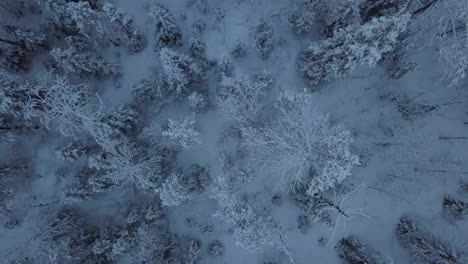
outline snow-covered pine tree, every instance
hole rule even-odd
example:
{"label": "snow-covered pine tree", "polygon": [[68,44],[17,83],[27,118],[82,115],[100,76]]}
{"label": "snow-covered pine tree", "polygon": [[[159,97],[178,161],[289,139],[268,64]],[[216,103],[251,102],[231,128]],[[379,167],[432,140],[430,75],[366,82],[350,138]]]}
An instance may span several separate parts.
{"label": "snow-covered pine tree", "polygon": [[33,93],[33,86],[7,73],[0,72],[0,114],[11,114],[18,117],[25,117],[27,113]]}
{"label": "snow-covered pine tree", "polygon": [[163,81],[167,88],[169,94],[174,94],[177,96],[184,94],[187,90],[188,86],[199,80],[201,77],[201,70],[195,62],[189,57],[176,51],[172,50],[168,48],[162,48],[160,54],[160,58],[162,66],[163,76]]}
{"label": "snow-covered pine tree", "polygon": [[188,116],[182,120],[178,121],[171,119],[168,120],[168,125],[167,129],[162,132],[163,136],[168,138],[173,141],[176,145],[180,145],[183,149],[187,149],[191,148],[195,144],[201,144],[200,134],[195,128],[196,122],[194,114],[189,116]]}
{"label": "snow-covered pine tree", "polygon": [[134,96],[137,101],[145,103],[150,102],[157,98],[160,94],[157,82],[146,79],[144,79],[132,86],[131,91],[132,95]]}
{"label": "snow-covered pine tree", "polygon": [[421,230],[413,219],[406,217],[402,217],[398,225],[397,234],[400,241],[404,246],[408,248],[412,255],[427,263],[435,264],[439,263],[454,264],[459,264],[466,263],[466,260],[460,251],[452,246],[441,241],[428,232]]}
{"label": "snow-covered pine tree", "polygon": [[279,97],[275,105],[278,115],[276,120],[264,127],[257,128],[253,127],[243,129],[242,147],[249,151],[254,167],[266,172],[273,177],[279,186],[288,186],[292,189],[299,184],[306,184],[308,188],[307,193],[312,196],[335,186],[351,175],[352,168],[359,164],[359,157],[350,152],[350,145],[352,141],[349,132],[341,125],[330,126],[329,116],[317,112],[311,96],[303,93],[295,94],[288,92],[283,92]]}
{"label": "snow-covered pine tree", "polygon": [[0,67],[10,72],[17,73],[23,73],[28,71],[30,66],[30,61],[26,53],[22,48],[14,47],[0,47]]}
{"label": "snow-covered pine tree", "polygon": [[50,54],[58,65],[62,69],[69,73],[74,73],[80,75],[87,75],[95,77],[114,77],[120,75],[120,70],[117,64],[111,63],[100,56],[92,50],[83,48],[81,41],[79,46],[73,42],[77,39],[73,38],[67,37],[67,41],[69,45],[68,49],[60,48],[55,48],[50,51]]}
{"label": "snow-covered pine tree", "polygon": [[351,0],[304,0],[303,4],[301,5],[302,9],[308,12],[313,11],[316,19],[323,24],[324,28],[322,32],[325,36],[330,37],[340,28],[346,27],[354,24],[359,22],[359,10],[358,6],[357,1]]}
{"label": "snow-covered pine tree", "polygon": [[203,93],[204,94],[197,92],[192,92],[188,98],[188,102],[191,108],[194,112],[203,112],[207,110],[210,106],[209,102],[208,95]]}
{"label": "snow-covered pine tree", "polygon": [[71,161],[75,161],[86,155],[92,150],[92,146],[87,146],[82,142],[78,140],[75,140],[70,142],[66,145],[60,148],[56,151],[56,155],[58,159],[59,158],[63,160]]}
{"label": "snow-covered pine tree", "polygon": [[200,262],[201,256],[200,258],[201,252],[201,241],[199,240],[194,240],[194,239],[190,241],[187,257],[186,262],[186,264],[199,264]]}
{"label": "snow-covered pine tree", "polygon": [[135,106],[129,105],[120,106],[113,110],[102,118],[101,121],[106,124],[114,131],[113,133],[118,139],[122,136],[130,137],[136,134],[140,128],[142,122],[140,114]]}
{"label": "snow-covered pine tree", "polygon": [[341,238],[335,247],[341,259],[343,259],[345,263],[350,264],[360,263],[367,264],[391,264],[382,259],[382,257],[376,251],[361,243],[354,237]]}
{"label": "snow-covered pine tree", "polygon": [[385,16],[392,16],[405,9],[409,2],[408,0],[364,0],[359,6],[361,19],[363,23],[366,23],[374,18]]}
{"label": "snow-covered pine tree", "polygon": [[126,46],[130,54],[138,53],[142,51],[146,46],[146,39],[138,27],[135,26],[133,18],[129,15],[122,9],[113,7],[115,6],[110,3],[106,3],[102,8],[103,15],[110,21],[111,34],[110,36],[113,42],[118,44],[122,44]]}
{"label": "snow-covered pine tree", "polygon": [[181,182],[182,175],[176,173],[172,173],[161,185],[157,191],[159,193],[161,201],[163,206],[168,207],[173,206],[177,206],[193,198],[193,196],[185,186]]}
{"label": "snow-covered pine tree", "polygon": [[109,37],[105,28],[102,22],[103,17],[101,12],[91,5],[92,1],[78,1],[56,0],[45,0],[40,3],[45,6],[46,14],[54,26],[56,30],[69,36],[79,34],[92,42],[100,45],[107,46],[108,44]]}
{"label": "snow-covered pine tree", "polygon": [[193,38],[190,38],[190,55],[195,58],[204,58],[205,56],[206,44],[202,40],[195,38],[191,37]]}
{"label": "snow-covered pine tree", "polygon": [[461,200],[455,198],[451,196],[445,196],[443,202],[443,210],[444,216],[448,218],[451,221],[463,220],[464,216],[468,214],[468,204]]}
{"label": "snow-covered pine tree", "polygon": [[321,41],[317,43],[313,43],[300,54],[297,63],[300,73],[313,85],[323,82],[331,81],[342,78],[354,70],[359,66],[366,65],[373,67],[382,59],[382,56],[393,51],[398,43],[399,37],[406,29],[410,18],[410,14],[399,14],[392,17],[383,17],[375,18],[363,25],[353,25],[343,28],[337,29],[331,38]]}
{"label": "snow-covered pine tree", "polygon": [[23,6],[25,4],[21,2],[23,1],[13,0],[4,0],[0,2],[0,15],[5,18],[18,18],[24,15],[24,11]]}
{"label": "snow-covered pine tree", "polygon": [[310,10],[299,10],[294,12],[289,16],[288,21],[291,25],[292,26],[295,33],[299,35],[307,33],[310,31],[315,21],[314,13]]}
{"label": "snow-covered pine tree", "polygon": [[25,50],[31,52],[35,52],[39,50],[40,49],[44,49],[48,47],[47,40],[47,36],[44,34],[39,32],[35,32],[30,30],[25,30],[17,29],[14,33],[15,36],[18,41]]}
{"label": "snow-covered pine tree", "polygon": [[155,23],[156,33],[156,39],[159,46],[167,46],[171,47],[178,46],[182,45],[182,35],[181,31],[179,27],[175,22],[174,17],[170,13],[168,9],[160,3],[156,1],[151,7],[150,12],[150,16],[154,19]]}

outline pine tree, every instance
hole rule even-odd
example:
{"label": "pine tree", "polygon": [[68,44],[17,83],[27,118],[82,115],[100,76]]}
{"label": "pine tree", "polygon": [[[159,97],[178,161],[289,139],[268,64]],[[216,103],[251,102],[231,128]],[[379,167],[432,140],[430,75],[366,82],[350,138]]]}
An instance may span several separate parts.
{"label": "pine tree", "polygon": [[145,79],[144,79],[132,86],[131,92],[135,99],[141,102],[150,102],[157,98],[160,94],[159,90],[158,89],[158,85],[156,82]]}
{"label": "pine tree", "polygon": [[463,258],[462,254],[455,248],[437,239],[431,234],[419,229],[415,221],[407,217],[401,217],[397,230],[398,237],[401,243],[408,248],[412,255],[427,263],[434,264],[444,263],[451,264],[457,264],[466,263]]}
{"label": "pine tree", "polygon": [[384,260],[383,261],[377,252],[365,245],[359,242],[356,238],[352,237],[346,237],[348,238],[343,238],[339,241],[335,247],[341,259],[343,259],[345,263],[352,264],[356,263],[371,264],[387,264]]}
{"label": "pine tree", "polygon": [[141,119],[140,114],[134,106],[126,105],[128,106],[121,106],[113,110],[113,111],[102,118],[101,121],[109,126],[114,132],[113,134],[117,136],[121,135],[129,137],[137,133],[142,123]]}
{"label": "pine tree", "polygon": [[208,95],[196,92],[194,92],[188,97],[188,101],[190,106],[193,111],[198,112],[203,112],[207,110],[208,110],[209,106]]}
{"label": "pine tree", "polygon": [[391,17],[385,17],[375,18],[362,26],[354,25],[336,30],[331,38],[322,41],[318,43],[313,43],[303,51],[298,60],[297,65],[301,74],[313,85],[326,81],[331,81],[342,78],[357,68],[358,66],[365,65],[372,67],[381,60],[384,55],[393,51],[397,45],[399,40],[399,36],[406,30],[410,17],[407,13]]}
{"label": "pine tree", "polygon": [[75,44],[71,43],[73,39],[68,37],[69,46],[67,49],[59,48],[55,48],[50,51],[50,54],[59,66],[67,72],[82,75],[87,75],[95,77],[114,77],[120,75],[120,70],[118,65],[108,62],[93,51],[77,47]]}
{"label": "pine tree", "polygon": [[167,87],[169,93],[173,93],[176,95],[181,95],[185,93],[189,85],[197,81],[201,78],[201,71],[197,64],[189,57],[167,48],[163,48],[160,53],[160,59],[162,64],[163,78],[164,83]]}
{"label": "pine tree", "polygon": [[6,73],[0,73],[0,113],[5,114],[11,114],[18,117],[25,117],[30,106],[31,96],[33,95],[34,87],[30,84],[26,82],[20,80]]}
{"label": "pine tree", "polygon": [[150,16],[154,19],[155,23],[157,43],[161,46],[167,46],[171,47],[178,46],[182,45],[182,35],[181,31],[179,27],[175,22],[175,20],[171,14],[170,14],[169,10],[160,3],[156,3],[151,6]]}
{"label": "pine tree", "polygon": [[468,214],[468,204],[461,200],[456,199],[451,196],[445,196],[443,202],[443,210],[444,216],[448,218],[451,221],[461,220],[465,217],[464,216]]}
{"label": "pine tree", "polygon": [[361,20],[365,23],[375,18],[386,16],[392,16],[403,10],[407,5],[409,1],[407,0],[365,0],[359,5],[360,11]]}
{"label": "pine tree", "polygon": [[126,46],[130,54],[139,53],[145,48],[146,44],[146,40],[145,36],[141,33],[140,29],[134,25],[133,17],[129,16],[124,10],[119,8],[115,8],[111,3],[107,3],[102,7],[103,15],[108,18],[111,24],[110,26],[112,31],[111,38],[114,43],[123,44]]}
{"label": "pine tree", "polygon": [[193,198],[193,195],[189,193],[187,189],[181,184],[180,180],[182,176],[176,173],[173,173],[163,182],[161,186],[158,190],[162,204],[162,205],[167,207],[172,206],[177,206],[184,202],[185,202]]}
{"label": "pine tree", "polygon": [[192,147],[196,143],[201,145],[201,141],[199,137],[200,133],[195,130],[195,123],[196,121],[194,115],[190,115],[192,116],[187,116],[184,120],[180,121],[169,119],[168,122],[168,128],[162,132],[162,135],[166,137],[175,142],[175,144],[180,145],[184,149],[188,149]]}
{"label": "pine tree", "polygon": [[314,12],[316,19],[323,24],[324,28],[322,32],[325,36],[330,37],[335,34],[335,32],[342,28],[350,26],[358,22],[359,15],[357,1],[351,0],[305,0],[301,7],[305,10]]}

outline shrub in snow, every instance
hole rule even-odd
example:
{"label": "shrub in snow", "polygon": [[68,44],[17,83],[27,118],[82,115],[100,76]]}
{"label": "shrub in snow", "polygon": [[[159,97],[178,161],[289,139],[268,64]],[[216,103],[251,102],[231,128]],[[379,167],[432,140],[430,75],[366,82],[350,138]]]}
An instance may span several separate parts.
{"label": "shrub in snow", "polygon": [[158,190],[162,204],[163,206],[168,207],[173,206],[177,206],[187,201],[192,199],[193,197],[186,188],[181,182],[182,175],[173,173],[163,182],[161,186]]}
{"label": "shrub in snow", "polygon": [[162,5],[161,3],[157,2],[152,5],[150,11],[150,16],[154,19],[155,23],[157,43],[161,46],[167,46],[171,47],[176,46],[180,46],[182,43],[182,34],[180,29],[175,22],[175,20],[167,8]]}
{"label": "shrub in snow", "polygon": [[463,201],[454,198],[450,196],[445,196],[443,202],[443,212],[445,217],[452,221],[460,220],[464,218],[464,216],[468,214],[468,204]]}
{"label": "shrub in snow", "polygon": [[214,240],[208,244],[208,252],[211,257],[220,257],[224,255],[224,246],[221,241],[217,240]]}
{"label": "shrub in snow", "polygon": [[217,74],[222,78],[224,76],[231,77],[234,75],[235,69],[234,64],[232,60],[229,56],[223,56],[217,61],[216,70]]}
{"label": "shrub in snow", "polygon": [[317,43],[313,43],[300,54],[297,63],[300,73],[313,85],[326,81],[331,81],[342,78],[357,68],[362,65],[375,66],[378,61],[382,59],[382,56],[393,51],[398,44],[399,37],[406,29],[410,18],[410,14],[403,14],[395,16],[375,18],[363,25],[354,25],[338,29],[331,38],[322,41]]}
{"label": "shrub in snow", "polygon": [[240,42],[242,41],[237,40],[231,50],[231,53],[234,58],[238,58],[243,57],[247,54],[247,48],[245,44],[246,43]]}
{"label": "shrub in snow", "polygon": [[130,54],[138,53],[142,51],[146,46],[146,39],[138,27],[135,27],[133,17],[129,16],[124,10],[119,8],[115,8],[112,4],[106,3],[102,8],[103,15],[107,17],[111,23],[110,27],[111,31],[111,38],[114,43],[118,44],[122,44],[126,46]]}
{"label": "shrub in snow", "polygon": [[278,118],[273,122],[262,128],[246,128],[243,132],[244,137],[242,145],[251,154],[254,167],[267,171],[272,176],[277,178],[280,185],[293,187],[305,183],[308,187],[307,194],[312,195],[334,187],[351,175],[351,171],[354,166],[359,164],[358,156],[351,153],[349,148],[352,140],[347,130],[341,125],[330,126],[328,115],[321,114],[316,111],[311,95],[303,94],[282,93],[275,105],[278,112]]}
{"label": "shrub in snow", "polygon": [[196,143],[201,145],[200,133],[195,130],[195,124],[196,122],[194,114],[190,116],[187,116],[184,120],[180,121],[169,119],[168,128],[162,132],[163,136],[167,137],[178,145],[180,145],[184,149],[188,149],[192,147]]}
{"label": "shrub in snow", "polygon": [[213,26],[215,29],[222,30],[224,29],[224,22],[226,14],[226,13],[225,9],[221,8],[216,8],[214,11],[213,22]]}
{"label": "shrub in snow", "polygon": [[304,234],[308,233],[311,228],[311,221],[309,216],[301,214],[297,218],[297,226],[300,232]]}
{"label": "shrub in snow", "polygon": [[275,193],[277,194],[274,194],[271,200],[272,204],[275,206],[280,207],[283,203],[283,199],[280,193]]}
{"label": "shrub in snow", "polygon": [[185,93],[189,85],[197,81],[201,78],[201,70],[193,60],[189,57],[167,48],[163,48],[160,53],[160,58],[162,66],[163,76],[163,81],[167,88],[169,92],[178,95]]}
{"label": "shrub in snow", "polygon": [[191,28],[193,34],[198,35],[202,34],[205,30],[206,28],[206,24],[203,22],[199,20],[195,20],[192,25]]}
{"label": "shrub in snow", "polygon": [[190,38],[190,48],[189,46],[191,56],[195,58],[204,58],[205,56],[206,45],[205,44],[202,40],[194,38]]}
{"label": "shrub in snow", "polygon": [[398,225],[397,234],[400,241],[410,251],[412,255],[427,263],[435,263],[458,264],[465,263],[461,253],[455,248],[437,239],[431,234],[419,229],[415,221],[407,217],[402,217]]}
{"label": "shrub in snow", "polygon": [[258,76],[252,79],[242,73],[238,72],[232,77],[228,77],[224,75],[218,89],[217,103],[220,113],[229,125],[236,126],[240,128],[258,123],[260,115],[264,107],[264,102],[266,99],[270,86],[270,79],[264,77],[266,76]]}
{"label": "shrub in snow", "polygon": [[343,238],[339,241],[335,247],[337,251],[339,256],[345,263],[352,264],[356,263],[377,264],[384,264],[388,263],[381,259],[378,253],[373,250],[365,245],[361,244],[358,240],[352,237],[346,237],[348,238]]}
{"label": "shrub in snow", "polygon": [[253,34],[254,34],[256,47],[262,58],[263,59],[267,59],[270,55],[273,50],[274,46],[274,38],[275,36],[274,27],[272,23],[264,19],[261,19],[257,25],[255,26]]}

